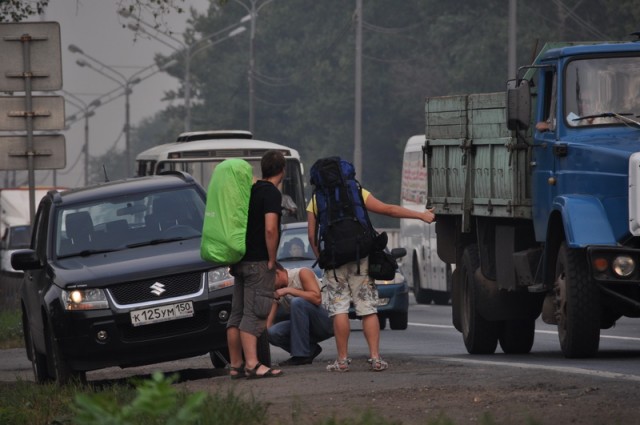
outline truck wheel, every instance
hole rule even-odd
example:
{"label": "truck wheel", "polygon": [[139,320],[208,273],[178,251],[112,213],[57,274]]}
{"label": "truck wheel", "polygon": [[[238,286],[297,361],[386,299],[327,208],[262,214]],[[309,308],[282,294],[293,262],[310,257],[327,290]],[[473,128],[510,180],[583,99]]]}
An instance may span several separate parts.
{"label": "truck wheel", "polygon": [[73,382],[77,382],[82,384],[86,384],[86,372],[82,371],[76,371],[72,370],[64,358],[59,345],[51,329],[47,326],[45,326],[45,333],[48,341],[47,348],[47,355],[50,361],[50,371],[53,372],[56,381],[58,385],[65,385]]}
{"label": "truck wheel", "polygon": [[479,256],[477,246],[473,244],[466,247],[463,254],[462,261],[462,266],[460,271],[462,282],[461,324],[464,343],[469,354],[491,354],[495,352],[498,340],[497,323],[488,321],[479,314],[476,308],[476,296],[477,286],[474,275],[475,271],[479,268]]}
{"label": "truck wheel", "polygon": [[428,291],[421,288],[421,281],[420,272],[417,259],[414,254],[412,266],[413,284],[413,290],[416,301],[419,304],[429,304],[431,301]]}
{"label": "truck wheel", "polygon": [[406,330],[408,326],[408,312],[397,312],[389,315],[389,323],[391,330]]}
{"label": "truck wheel", "polygon": [[499,337],[499,342],[502,349],[505,354],[526,354],[530,352],[534,341],[535,329],[535,320],[508,320],[503,322]]}
{"label": "truck wheel", "polygon": [[219,350],[211,351],[210,356],[211,361],[214,368],[220,368],[220,369],[224,368],[229,364],[230,360],[229,352],[228,348],[224,348]]}
{"label": "truck wheel", "polygon": [[556,266],[554,287],[556,316],[558,320],[558,331],[561,348],[566,358],[582,358],[593,357],[599,349],[601,311],[599,289],[589,278],[585,250],[569,249],[564,241],[559,250]]}

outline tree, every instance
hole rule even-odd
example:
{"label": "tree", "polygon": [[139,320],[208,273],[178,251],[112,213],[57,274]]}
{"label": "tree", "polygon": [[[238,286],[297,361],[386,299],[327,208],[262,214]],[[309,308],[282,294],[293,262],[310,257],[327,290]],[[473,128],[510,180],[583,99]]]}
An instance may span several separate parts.
{"label": "tree", "polygon": [[[118,10],[123,10],[139,17],[144,14],[150,14],[159,27],[163,21],[163,17],[172,12],[183,13],[185,9],[181,6],[185,3],[185,0],[117,0],[117,6]],[[0,22],[19,22],[32,16],[42,14],[48,5],[50,0],[0,0]],[[227,0],[219,0],[223,3]],[[79,4],[81,0],[76,0]]]}

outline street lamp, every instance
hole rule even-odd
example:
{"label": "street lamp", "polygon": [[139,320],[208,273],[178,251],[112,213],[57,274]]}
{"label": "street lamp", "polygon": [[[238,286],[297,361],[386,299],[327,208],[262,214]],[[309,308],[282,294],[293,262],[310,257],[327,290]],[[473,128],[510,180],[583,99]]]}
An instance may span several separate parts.
{"label": "street lamp", "polygon": [[65,122],[74,121],[78,118],[84,118],[84,146],[83,150],[84,156],[84,182],[85,186],[88,186],[89,180],[89,118],[95,114],[94,110],[101,105],[101,101],[97,98],[88,104],[78,97],[71,93],[63,90],[65,96],[65,100],[73,105],[80,110],[81,115],[77,117],[78,114],[71,115],[66,118]]}
{"label": "street lamp", "polygon": [[[89,55],[73,44],[69,44],[68,48],[70,52],[79,54],[100,65],[100,68],[96,67],[91,63],[81,59],[76,61],[77,65],[83,67],[87,67],[95,71],[117,83],[124,91],[125,99],[125,127],[124,125],[125,139],[126,169],[128,170],[131,164],[130,131],[130,101],[131,87],[140,82],[140,78],[136,78],[140,73],[149,68],[148,67],[135,73],[128,78],[117,70],[103,63],[97,59]],[[114,74],[117,78],[103,70],[104,68]]]}
{"label": "street lamp", "polygon": [[[184,57],[185,66],[184,85],[185,111],[184,131],[187,132],[191,130],[191,74],[190,70],[191,66],[191,61],[196,53],[206,48],[211,47],[227,39],[237,36],[247,29],[243,26],[238,26],[248,20],[246,15],[240,22],[230,25],[219,31],[206,36],[192,43],[187,43],[169,34],[158,32],[156,27],[138,18],[134,18],[136,23],[129,23],[126,27],[135,32],[141,32],[165,45]],[[132,13],[121,9],[118,13],[125,18],[130,18]],[[228,31],[226,36],[212,43],[208,41]],[[141,27],[142,26],[152,29],[155,33],[150,32]],[[167,39],[177,43],[179,48],[170,43]],[[166,39],[161,38],[159,35],[163,35]]]}

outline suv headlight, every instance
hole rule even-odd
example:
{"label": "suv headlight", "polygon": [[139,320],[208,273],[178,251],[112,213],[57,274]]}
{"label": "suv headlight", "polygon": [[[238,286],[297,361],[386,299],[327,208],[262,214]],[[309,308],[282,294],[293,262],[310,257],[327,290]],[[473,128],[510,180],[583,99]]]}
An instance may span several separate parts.
{"label": "suv headlight", "polygon": [[65,310],[88,310],[105,309],[109,308],[106,296],[102,289],[76,289],[72,290],[62,290],[61,297]]}
{"label": "suv headlight", "polygon": [[211,292],[228,287],[235,285],[233,276],[229,272],[229,267],[218,267],[207,272],[208,286],[209,292]]}

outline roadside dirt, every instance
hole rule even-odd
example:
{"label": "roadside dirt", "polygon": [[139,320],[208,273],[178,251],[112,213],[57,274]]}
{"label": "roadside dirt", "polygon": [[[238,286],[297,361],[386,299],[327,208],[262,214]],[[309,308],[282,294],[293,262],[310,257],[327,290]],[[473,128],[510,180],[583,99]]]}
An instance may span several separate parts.
{"label": "roadside dirt", "polygon": [[[330,356],[322,355],[311,365],[284,368],[284,377],[253,380],[230,380],[224,369],[212,369],[208,356],[132,369],[111,368],[88,373],[89,381],[97,384],[124,381],[133,376],[141,378],[159,369],[167,374],[178,373],[180,378],[176,385],[189,391],[205,391],[225,395],[230,391],[249,400],[257,400],[268,404],[268,424],[273,425],[313,424],[332,416],[342,424],[355,423],[367,410],[396,424],[445,425],[479,424],[484,425],[562,425],[566,424],[621,425],[640,423],[640,379],[636,376],[608,374],[585,374],[554,369],[527,368],[521,365],[499,366],[465,358],[452,359],[400,356],[387,357],[391,369],[380,373],[369,372],[365,358],[354,358],[349,373],[331,373],[324,371]],[[24,357],[23,350],[2,350],[6,356],[0,366],[0,381],[33,380],[29,364]]]}
{"label": "roadside dirt", "polygon": [[[631,377],[597,377],[553,370],[528,369],[520,367],[462,363],[437,359],[416,359],[396,357],[390,359],[391,367],[387,372],[375,373],[368,370],[365,359],[354,359],[349,373],[330,373],[323,370],[327,361],[317,361],[312,365],[285,368],[286,376],[277,379],[245,380],[232,381],[226,376],[218,376],[211,379],[184,380],[179,385],[193,391],[229,391],[269,403],[269,424],[311,424],[323,418],[333,416],[337,419],[357,419],[361,413],[370,410],[378,416],[404,424],[446,424],[435,420],[445,417],[457,425],[470,424],[635,424],[640,423],[640,382]],[[490,417],[493,422],[487,422],[485,417]]]}

